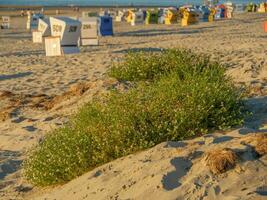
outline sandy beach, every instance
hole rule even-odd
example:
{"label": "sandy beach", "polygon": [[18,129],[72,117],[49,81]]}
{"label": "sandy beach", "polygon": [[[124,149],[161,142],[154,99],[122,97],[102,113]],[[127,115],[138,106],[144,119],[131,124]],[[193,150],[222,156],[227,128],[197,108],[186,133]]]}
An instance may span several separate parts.
{"label": "sandy beach", "polygon": [[[81,53],[59,57],[46,57],[43,44],[32,44],[31,33],[26,31],[26,17],[11,17],[11,30],[0,30],[0,199],[131,199],[265,199],[261,191],[267,192],[267,159],[266,155],[257,160],[249,152],[241,142],[244,138],[248,138],[256,133],[267,132],[267,38],[267,34],[263,30],[263,23],[266,19],[267,14],[252,13],[236,14],[232,20],[223,20],[183,27],[179,24],[169,25],[140,25],[132,27],[125,22],[119,23],[114,23],[114,37],[100,37],[100,46],[88,47],[81,47]],[[249,90],[250,98],[246,100],[246,104],[254,114],[252,118],[246,121],[244,127],[239,127],[227,132],[211,134],[187,141],[162,143],[151,149],[116,160],[92,171],[79,178],[59,187],[44,189],[32,187],[21,178],[21,164],[28,150],[42,139],[47,132],[66,123],[71,115],[75,113],[80,106],[105,92],[111,87],[119,87],[113,79],[107,78],[106,73],[111,66],[113,62],[120,60],[128,51],[159,51],[166,48],[186,48],[198,53],[204,53],[209,55],[214,59],[227,65],[227,75],[231,76],[235,84],[246,86]],[[224,175],[214,178],[202,166],[201,155],[215,147],[230,147],[244,151],[243,160],[238,167]],[[67,13],[72,17],[78,13]],[[8,13],[0,13],[0,16]]]}

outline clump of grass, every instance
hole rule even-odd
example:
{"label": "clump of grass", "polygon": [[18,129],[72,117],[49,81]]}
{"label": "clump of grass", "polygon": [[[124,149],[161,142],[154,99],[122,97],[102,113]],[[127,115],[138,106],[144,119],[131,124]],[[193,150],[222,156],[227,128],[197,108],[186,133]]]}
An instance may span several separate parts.
{"label": "clump of grass", "polygon": [[236,165],[237,159],[236,153],[229,149],[215,149],[217,150],[213,150],[207,153],[205,157],[205,161],[207,166],[213,174],[219,174],[223,173],[232,168]]}
{"label": "clump of grass", "polygon": [[[191,57],[184,51],[172,50],[154,54],[134,53],[134,59],[130,61],[129,55],[123,65],[119,64],[111,69],[110,74],[121,80],[136,81],[135,87],[124,93],[120,93],[115,91],[105,98],[85,105],[71,121],[63,128],[54,131],[46,136],[44,141],[32,151],[28,158],[24,163],[24,175],[32,183],[42,186],[61,183],[70,180],[99,165],[140,150],[151,147],[163,141],[181,139],[195,135],[204,134],[213,129],[222,129],[241,124],[243,119],[242,111],[242,102],[238,93],[229,79],[225,77],[223,67],[216,63],[211,63],[207,57],[202,58],[190,53]],[[152,64],[155,70],[148,72]],[[120,66],[125,66],[120,71]]]}

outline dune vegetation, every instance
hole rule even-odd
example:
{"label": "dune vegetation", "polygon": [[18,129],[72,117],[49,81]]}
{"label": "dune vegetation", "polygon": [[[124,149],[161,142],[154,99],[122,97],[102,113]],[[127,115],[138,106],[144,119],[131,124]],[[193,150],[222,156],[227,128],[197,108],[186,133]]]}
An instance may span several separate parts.
{"label": "dune vegetation", "polygon": [[24,176],[33,184],[43,186],[64,183],[98,166],[118,158],[153,146],[161,142],[169,140],[179,140],[193,136],[205,134],[209,131],[223,129],[242,124],[244,116],[242,99],[239,91],[225,75],[225,70],[223,66],[202,55],[197,55],[189,51],[173,49],[154,53],[129,53],[124,60],[113,65],[108,74],[123,83],[127,81],[133,83],[131,89],[123,92],[112,90],[107,96],[84,105],[72,119],[62,128],[57,129],[47,134],[44,140],[30,152],[23,165]]}

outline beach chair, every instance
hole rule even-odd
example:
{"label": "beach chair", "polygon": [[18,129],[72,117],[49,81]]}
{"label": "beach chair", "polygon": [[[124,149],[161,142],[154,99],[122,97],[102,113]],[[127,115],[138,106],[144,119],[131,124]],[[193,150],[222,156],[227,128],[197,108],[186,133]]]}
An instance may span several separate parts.
{"label": "beach chair", "polygon": [[246,10],[248,12],[256,12],[257,10],[257,5],[253,3],[249,3],[248,5],[247,3]]}
{"label": "beach chair", "polygon": [[10,17],[8,16],[2,16],[2,20],[1,29],[9,29],[10,27]]}
{"label": "beach chair", "polygon": [[112,17],[108,16],[100,16],[99,21],[99,34],[102,36],[112,36],[113,34],[113,26]]}
{"label": "beach chair", "polygon": [[39,19],[43,19],[44,17],[44,15],[42,14],[33,14],[33,15],[29,12],[27,12],[28,16],[27,21],[27,30],[36,30],[38,27]]}
{"label": "beach chair", "polygon": [[61,47],[60,40],[61,40],[60,36],[48,36],[50,37],[45,37],[45,48],[46,56],[61,56],[63,53]]}
{"label": "beach chair", "polygon": [[37,30],[32,30],[32,39],[33,43],[42,43],[43,37],[42,36],[42,32]]}
{"label": "beach chair", "polygon": [[259,5],[258,12],[261,13],[265,13],[267,10],[266,11],[267,5],[267,3],[262,3]]}
{"label": "beach chair", "polygon": [[98,35],[98,18],[96,17],[84,17],[79,19],[80,23],[81,21],[81,30],[80,45],[82,46],[97,45],[99,44]]}
{"label": "beach chair", "polygon": [[231,17],[232,19],[233,15],[234,8],[233,4],[228,2],[228,3],[225,4],[225,9],[226,9],[225,13],[225,17],[230,19]]}
{"label": "beach chair", "polygon": [[51,36],[51,33],[50,22],[49,18],[45,18],[43,19],[39,19],[38,21],[38,25],[36,30],[32,30],[32,39],[33,43],[42,43],[43,41],[43,37]]}
{"label": "beach chair", "polygon": [[195,12],[197,13],[199,17],[199,21],[204,22],[208,22],[209,20],[209,16],[211,11],[210,11],[209,7],[205,6],[200,6],[195,8]]}
{"label": "beach chair", "polygon": [[165,16],[165,20],[164,21],[166,25],[168,25],[173,24],[178,22],[179,14],[177,10],[173,9],[168,9],[166,12]]}
{"label": "beach chair", "polygon": [[38,25],[38,29],[37,30],[41,32],[43,37],[51,36],[51,29],[50,22],[50,18],[45,18],[43,19],[39,19]]}
{"label": "beach chair", "polygon": [[[80,21],[67,17],[50,17],[50,19],[51,33],[52,37],[45,37],[45,41],[46,53],[47,56],[58,56],[59,51],[58,49],[60,45],[60,55],[76,53],[79,53],[79,40],[81,33],[81,25]],[[58,44],[58,37],[60,39]]]}
{"label": "beach chair", "polygon": [[167,10],[166,8],[160,8],[158,11],[158,23],[161,24],[165,24],[165,17]]}
{"label": "beach chair", "polygon": [[185,9],[182,14],[183,16],[181,22],[181,26],[186,26],[190,25],[195,24],[198,22],[198,16],[197,12],[191,10]]}
{"label": "beach chair", "polygon": [[126,21],[129,23],[131,23],[133,18],[134,12],[133,10],[128,10],[127,13],[126,17]]}
{"label": "beach chair", "polygon": [[226,10],[225,6],[221,4],[222,5],[220,5],[215,8],[216,10],[215,19],[221,19],[225,18],[226,14]]}
{"label": "beach chair", "polygon": [[210,14],[208,18],[209,23],[210,22],[213,22],[215,17],[216,11],[216,9],[214,8],[209,8],[210,10]]}
{"label": "beach chair", "polygon": [[250,3],[248,5],[247,3],[246,10],[248,12],[252,12],[253,5],[254,4]]}
{"label": "beach chair", "polygon": [[146,24],[157,24],[158,22],[159,15],[158,14],[158,10],[150,10],[146,11],[145,25]]}
{"label": "beach chair", "polygon": [[243,4],[236,4],[235,3],[233,12],[236,13],[244,13],[246,10],[246,6]]}
{"label": "beach chair", "polygon": [[144,24],[144,15],[143,11],[136,11],[138,12],[134,12],[132,16],[132,18],[131,25],[134,26],[140,24]]}
{"label": "beach chair", "polygon": [[116,13],[115,20],[117,22],[121,22],[122,21],[124,16],[124,12],[123,11],[119,11]]}

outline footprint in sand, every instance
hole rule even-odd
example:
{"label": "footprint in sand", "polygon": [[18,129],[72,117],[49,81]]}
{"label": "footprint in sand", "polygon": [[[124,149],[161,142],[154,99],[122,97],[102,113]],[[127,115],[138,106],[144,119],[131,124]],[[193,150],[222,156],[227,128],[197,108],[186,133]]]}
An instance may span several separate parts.
{"label": "footprint in sand", "polygon": [[27,126],[23,127],[24,129],[30,132],[33,132],[37,130],[37,128],[33,126]]}

